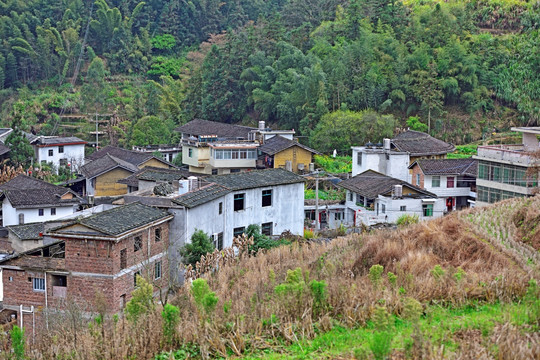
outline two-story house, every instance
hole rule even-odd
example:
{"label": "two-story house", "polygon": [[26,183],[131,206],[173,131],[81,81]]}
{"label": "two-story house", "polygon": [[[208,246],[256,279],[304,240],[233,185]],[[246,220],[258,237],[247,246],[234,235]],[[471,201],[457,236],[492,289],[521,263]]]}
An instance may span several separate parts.
{"label": "two-story house", "polygon": [[74,213],[77,209],[84,201],[69,189],[51,184],[41,180],[24,175],[20,175],[4,184],[0,185],[0,200],[2,203],[2,209],[1,218],[3,226],[42,222],[57,219],[68,215]]}
{"label": "two-story house", "polygon": [[369,170],[373,170],[384,174],[388,176],[400,179],[407,182],[411,182],[411,174],[408,166],[419,159],[439,159],[446,158],[447,153],[455,151],[455,146],[433,137],[426,133],[410,130],[408,130],[399,134],[392,139],[384,139],[382,144],[375,144],[369,143],[364,146],[358,146],[352,147],[352,175],[354,176]]}
{"label": "two-story house", "polygon": [[135,280],[137,275],[145,277],[154,284],[155,296],[160,291],[168,291],[168,267],[169,221],[174,217],[166,211],[136,203],[128,205],[114,208],[83,219],[77,219],[66,225],[48,231],[48,235],[57,240],[53,243],[24,253],[17,254],[0,261],[4,293],[4,308],[18,313],[19,324],[26,328],[26,334],[32,334],[31,328],[34,317],[38,326],[46,324],[46,317],[53,312],[66,310],[66,298],[76,303],[82,312],[90,313],[94,311],[96,293],[102,293],[107,303],[107,313],[119,313],[129,300],[136,285]]}
{"label": "two-story house", "polygon": [[287,230],[295,234],[302,234],[304,221],[304,178],[284,169],[268,169],[232,174],[212,176],[205,178],[205,182],[202,186],[177,197],[171,201],[184,207],[182,233],[183,238],[182,243],[189,243],[192,235],[198,229],[212,236],[218,249],[232,246],[233,237],[241,235],[250,224],[260,225],[263,233],[270,236],[278,235]]}
{"label": "two-story house", "polygon": [[347,223],[357,226],[363,223],[367,225],[384,222],[395,223],[399,217],[406,214],[418,216],[420,220],[427,220],[442,216],[444,212],[444,201],[438,198],[435,194],[415,186],[400,179],[390,177],[372,170],[368,170],[351,178],[338,183],[338,186],[346,190],[346,198],[345,207],[347,211],[345,215]]}
{"label": "two-story house", "polygon": [[309,171],[309,164],[314,163],[313,156],[321,154],[319,152],[299,143],[296,138],[292,140],[282,136],[278,135],[265,140],[263,144],[259,147],[259,161],[262,168],[284,168],[287,170],[295,172],[305,172]]}
{"label": "two-story house", "polygon": [[180,169],[172,169],[158,168],[149,166],[141,169],[124,179],[119,180],[118,183],[128,185],[128,193],[149,189],[153,189],[157,185],[161,183],[166,183],[170,184],[177,189],[179,184],[179,180],[186,179],[193,174],[189,173],[189,171]]}
{"label": "two-story house", "polygon": [[540,150],[540,127],[516,127],[511,130],[522,133],[522,144],[507,144],[478,146],[477,155],[473,157],[478,160],[478,170],[476,183],[477,187],[477,205],[485,205],[509,198],[529,196],[533,195],[535,190],[538,186],[540,161],[537,154]]}
{"label": "two-story house", "polygon": [[56,170],[61,166],[69,167],[75,172],[84,164],[85,152],[85,145],[88,143],[80,138],[74,137],[39,136],[34,139],[31,144],[34,148],[35,156],[37,163],[52,163]]}
{"label": "two-story house", "polygon": [[412,184],[435,194],[444,200],[448,212],[458,209],[469,207],[476,199],[476,178],[478,161],[469,157],[468,159],[426,159],[418,160],[409,166],[412,171]]}

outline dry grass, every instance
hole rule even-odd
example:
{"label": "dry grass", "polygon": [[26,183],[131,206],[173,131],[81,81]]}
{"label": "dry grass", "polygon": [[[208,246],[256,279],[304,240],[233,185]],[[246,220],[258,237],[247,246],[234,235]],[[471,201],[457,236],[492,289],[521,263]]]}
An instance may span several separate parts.
{"label": "dry grass", "polygon": [[[217,309],[208,316],[200,313],[194,303],[188,287],[182,288],[172,302],[181,311],[176,342],[172,347],[182,344],[197,344],[201,357],[226,356],[231,353],[238,355],[257,349],[277,348],[283,344],[311,338],[320,330],[327,331],[337,322],[345,326],[362,326],[370,318],[375,306],[384,303],[388,310],[399,315],[403,311],[403,297],[413,297],[424,304],[462,305],[472,300],[508,302],[515,301],[524,295],[530,277],[538,277],[539,273],[532,270],[538,267],[538,256],[528,261],[527,245],[510,238],[520,232],[512,227],[504,239],[505,244],[513,241],[513,247],[508,248],[489,232],[495,225],[484,227],[489,211],[503,207],[493,207],[469,211],[394,231],[381,231],[366,235],[352,235],[324,243],[304,242],[272,249],[253,257],[246,256],[221,263],[218,271],[203,275],[219,299]],[[116,323],[111,317],[101,325],[79,326],[77,341],[69,327],[58,327],[45,333],[29,355],[37,359],[131,359],[148,359],[167,347],[162,341],[161,318],[157,312],[133,324],[121,318]],[[301,268],[305,284],[298,293],[282,296],[276,295],[275,288],[286,281],[287,270]],[[494,340],[504,354],[512,354],[526,335],[507,327],[496,333],[503,334]],[[323,306],[315,307],[314,299],[307,285],[311,280],[324,281],[327,285],[327,295]],[[379,264],[385,268],[380,282],[373,284],[368,275],[370,267]],[[478,350],[471,336],[464,336],[465,345],[461,349],[461,359]],[[527,354],[538,354],[537,346],[527,350],[522,345],[520,349],[525,359]],[[386,274],[390,271],[398,276],[395,282],[390,281]],[[508,209],[518,209],[517,201],[504,205]],[[436,265],[442,266],[443,273],[433,274]],[[505,219],[505,226],[512,221]]]}

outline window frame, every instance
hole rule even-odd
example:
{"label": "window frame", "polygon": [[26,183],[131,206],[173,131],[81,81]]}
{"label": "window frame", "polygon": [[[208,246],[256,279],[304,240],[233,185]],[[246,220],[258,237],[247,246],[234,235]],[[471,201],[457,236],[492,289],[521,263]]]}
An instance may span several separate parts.
{"label": "window frame", "polygon": [[245,197],[246,193],[242,193],[238,194],[235,194],[233,198],[233,208],[235,212],[237,211],[241,211],[245,209]]}
{"label": "window frame", "polygon": [[223,202],[219,202],[218,207],[218,213],[219,215],[223,214]]}
{"label": "window frame", "polygon": [[154,238],[155,242],[161,242],[162,238],[162,228],[160,227],[158,227],[154,229]]}
{"label": "window frame", "polygon": [[38,216],[44,216],[44,208],[40,208],[39,210],[38,208]]}
{"label": "window frame", "polygon": [[158,280],[161,279],[162,275],[162,261],[160,260],[161,261],[156,261],[154,264],[154,280]]}
{"label": "window frame", "polygon": [[50,209],[50,214],[51,216],[55,216],[56,214],[56,207],[55,209],[54,207]]}
{"label": "window frame", "polygon": [[233,238],[240,236],[245,233],[246,227],[245,226],[241,227],[233,228]]}
{"label": "window frame", "polygon": [[456,183],[455,179],[457,179],[453,176],[448,176],[447,179],[447,188],[454,188],[456,187]]}
{"label": "window frame", "polygon": [[48,152],[48,157],[50,157],[54,156],[54,152],[53,149],[49,149]]}
{"label": "window frame", "polygon": [[223,250],[223,232],[221,232],[217,234],[216,235],[214,238],[214,247],[218,250],[220,251]]}
{"label": "window frame", "polygon": [[441,179],[440,175],[433,175],[431,179],[431,187],[434,188],[440,188],[441,186]]}
{"label": "window frame", "polygon": [[273,193],[272,189],[265,189],[267,190],[262,190],[262,197],[261,206],[264,207],[271,207],[272,205],[272,201]]}
{"label": "window frame", "polygon": [[406,205],[401,205],[400,208],[400,212],[404,212],[408,210],[406,210]]}
{"label": "window frame", "polygon": [[58,153],[64,153],[64,147],[63,145],[59,145],[58,149]]}
{"label": "window frame", "polygon": [[422,211],[423,217],[431,217],[433,216],[433,212],[434,204],[422,204]]}
{"label": "window frame", "polygon": [[127,268],[127,248],[123,248],[125,249],[121,249],[120,252],[119,257],[120,255],[120,268],[121,270]]}
{"label": "window frame", "polygon": [[138,235],[134,237],[134,252],[139,252],[137,251],[142,250],[143,246],[142,236],[140,235]]}
{"label": "window frame", "polygon": [[46,288],[45,287],[45,278],[37,278],[33,277],[32,279],[32,283],[33,291],[36,292],[45,292]]}
{"label": "window frame", "polygon": [[[261,226],[261,233],[264,235],[269,236],[273,236],[273,226],[274,226],[273,222],[269,222],[265,223],[262,223]],[[266,230],[269,229],[269,231]]]}
{"label": "window frame", "polygon": [[139,269],[138,271],[134,272],[133,276],[134,282],[134,288],[138,288],[136,281],[137,275],[141,276],[142,278],[142,273]]}

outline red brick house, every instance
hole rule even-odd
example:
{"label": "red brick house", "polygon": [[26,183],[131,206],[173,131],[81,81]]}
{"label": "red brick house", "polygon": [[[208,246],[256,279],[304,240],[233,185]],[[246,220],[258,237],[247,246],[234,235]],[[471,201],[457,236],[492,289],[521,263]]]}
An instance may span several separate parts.
{"label": "red brick house", "polygon": [[62,311],[68,302],[76,304],[83,312],[91,312],[95,310],[96,293],[102,293],[106,299],[108,312],[113,313],[121,312],[135,287],[135,276],[139,274],[145,277],[153,283],[157,294],[168,287],[169,273],[167,251],[169,243],[169,221],[174,217],[166,211],[137,203],[111,209],[48,231],[48,235],[58,240],[53,243],[0,261],[4,293],[4,309],[16,311],[21,325],[21,304],[23,310],[30,311],[33,305],[35,314],[24,313],[24,327],[31,325],[33,315],[43,321],[42,312],[47,311]]}

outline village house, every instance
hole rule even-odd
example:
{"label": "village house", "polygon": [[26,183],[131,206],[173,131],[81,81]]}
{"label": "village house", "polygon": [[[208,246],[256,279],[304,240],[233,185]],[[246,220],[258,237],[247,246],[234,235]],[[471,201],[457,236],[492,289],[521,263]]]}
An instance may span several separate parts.
{"label": "village house", "polygon": [[232,246],[233,237],[241,235],[250,224],[260,225],[263,234],[270,236],[275,236],[287,231],[299,235],[303,234],[304,214],[304,179],[300,176],[283,169],[266,169],[234,174],[212,176],[205,178],[203,185],[171,200],[184,208],[183,216],[182,243],[189,243],[192,236],[196,230],[201,230],[213,237],[215,244],[218,249]]}
{"label": "village house", "polygon": [[2,210],[1,214],[2,226],[16,225],[39,222],[43,222],[56,219],[66,216],[75,212],[84,201],[69,189],[51,184],[41,180],[24,175],[20,175],[4,184],[0,185],[0,201],[2,201]]}
{"label": "village house", "polygon": [[309,165],[314,162],[313,157],[315,155],[320,155],[319,152],[299,143],[296,139],[292,140],[279,135],[265,140],[263,144],[259,147],[259,167],[268,168],[283,168],[290,171],[296,172],[305,172],[309,171]]}
{"label": "village house", "polygon": [[264,121],[259,122],[259,128],[227,124],[199,119],[196,119],[174,130],[181,133],[182,157],[182,163],[189,166],[189,172],[215,175],[246,171],[257,168],[258,150],[259,146],[272,137],[279,136],[292,140],[295,130],[274,130],[266,128]]}
{"label": "village house", "polygon": [[150,154],[160,153],[163,160],[167,161],[172,163],[177,156],[181,156],[182,150],[181,146],[177,145],[149,145],[145,146],[133,146],[132,149],[134,151]]}
{"label": "village house", "polygon": [[47,163],[52,163],[55,171],[57,172],[59,167],[69,167],[74,173],[84,164],[85,152],[85,145],[88,143],[80,138],[74,137],[39,136],[30,142],[34,148],[36,161],[38,164]]}
{"label": "village house", "polygon": [[168,225],[173,216],[166,211],[137,203],[118,207],[81,219],[76,219],[70,223],[48,231],[48,235],[56,240],[51,244],[0,260],[0,266],[2,270],[3,302],[4,309],[16,312],[19,324],[25,327],[28,335],[34,318],[37,324],[47,323],[47,316],[66,309],[66,300],[74,302],[82,313],[95,312],[95,300],[97,292],[103,294],[107,305],[107,312],[116,313],[121,312],[136,286],[135,281],[137,275],[146,277],[154,286],[156,296],[162,291],[168,291],[169,281],[168,257],[169,231]]}
{"label": "village house", "polygon": [[470,158],[466,159],[426,159],[418,160],[409,166],[412,171],[412,184],[435,194],[444,200],[448,212],[465,208],[473,204],[476,198],[476,186],[477,160]]}
{"label": "village house", "polygon": [[455,146],[433,137],[428,134],[418,131],[408,130],[399,134],[392,139],[384,139],[382,144],[375,144],[369,143],[364,146],[358,146],[352,147],[352,175],[354,176],[369,170],[373,170],[384,174],[407,182],[411,182],[411,174],[408,167],[418,159],[441,159],[446,158],[447,153],[455,151]]}
{"label": "village house", "polygon": [[399,217],[406,214],[418,216],[420,220],[427,220],[442,216],[445,211],[445,202],[434,194],[402,180],[390,177],[372,170],[368,170],[349,179],[340,182],[338,186],[346,190],[345,213],[346,222],[355,226],[362,224],[371,225],[377,223],[395,223]]}
{"label": "village house", "polygon": [[497,202],[501,200],[516,197],[532,196],[535,190],[538,186],[538,182],[540,171],[536,176],[527,174],[530,168],[540,167],[540,160],[532,154],[540,152],[540,127],[516,127],[511,130],[522,133],[522,144],[511,144],[487,145],[479,146],[477,150],[477,155],[472,157],[478,160],[478,170],[476,182],[477,188],[477,200],[476,204],[481,206]]}
{"label": "village house", "polygon": [[148,166],[167,169],[175,166],[150,154],[133,151],[110,146],[106,147],[92,154],[86,158],[86,164],[80,169],[80,173],[84,176],[74,181],[70,182],[69,186],[80,191],[86,196],[92,196],[96,197],[105,196],[115,196],[124,194],[128,192],[128,186],[117,181],[124,179],[141,169]]}
{"label": "village house", "polygon": [[189,173],[189,171],[180,169],[168,169],[152,167],[146,167],[141,169],[124,179],[119,180],[118,183],[127,185],[129,194],[140,190],[152,189],[157,185],[161,183],[167,183],[178,189],[179,180],[186,179],[193,174]]}

